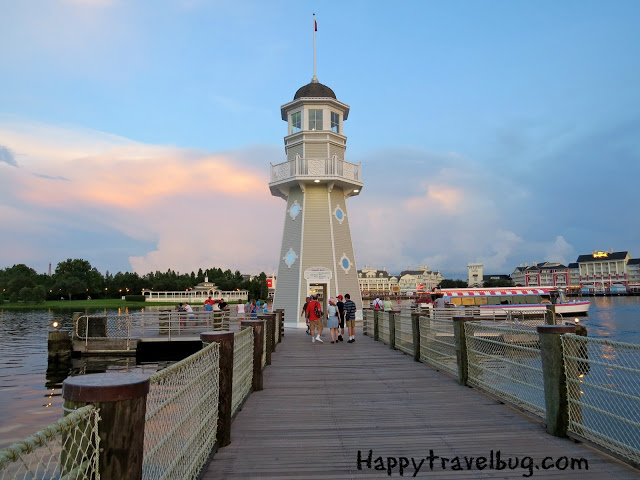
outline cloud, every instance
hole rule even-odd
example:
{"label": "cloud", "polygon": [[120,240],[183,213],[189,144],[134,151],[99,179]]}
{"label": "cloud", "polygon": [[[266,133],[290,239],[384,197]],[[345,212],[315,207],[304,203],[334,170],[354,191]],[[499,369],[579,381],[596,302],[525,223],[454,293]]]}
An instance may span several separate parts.
{"label": "cloud", "polygon": [[[285,203],[270,195],[268,188],[268,162],[258,169],[251,165],[258,148],[266,158],[274,156],[275,147],[266,146],[226,153],[211,153],[167,146],[147,145],[89,130],[22,124],[15,128],[0,124],[0,131],[12,150],[24,158],[23,167],[0,179],[2,203],[11,204],[11,209],[0,210],[0,221],[11,220],[13,236],[20,237],[20,230],[35,221],[40,231],[50,231],[37,241],[43,250],[48,250],[47,236],[63,235],[65,229],[79,232],[73,240],[74,257],[86,257],[83,252],[92,251],[88,239],[117,232],[119,238],[130,241],[130,267],[141,274],[170,268],[188,272],[201,268],[216,267],[239,269],[243,271],[272,271],[281,234],[280,215]],[[3,249],[0,263],[12,264],[13,259],[9,249]],[[154,245],[139,254],[140,245]],[[29,258],[16,260],[29,264]]]}
{"label": "cloud", "polygon": [[18,165],[13,155],[9,149],[1,145],[0,146],[0,162],[5,163],[9,165],[14,167],[18,167]]}

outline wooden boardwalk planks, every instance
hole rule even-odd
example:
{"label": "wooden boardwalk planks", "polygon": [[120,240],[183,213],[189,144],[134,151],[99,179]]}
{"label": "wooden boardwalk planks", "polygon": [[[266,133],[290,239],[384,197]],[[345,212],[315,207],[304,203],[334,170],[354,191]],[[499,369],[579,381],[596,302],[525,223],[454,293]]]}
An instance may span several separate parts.
{"label": "wooden boardwalk planks", "polygon": [[[418,462],[431,454],[450,459],[443,469],[441,458],[434,459],[432,471],[427,458],[415,478],[482,479],[526,478],[639,479],[640,472],[587,446],[546,434],[542,425],[473,389],[460,386],[449,377],[369,338],[358,334],[356,344],[330,344],[325,329],[324,344],[313,344],[303,330],[286,329],[286,334],[264,375],[264,390],[251,394],[232,425],[231,444],[217,452],[204,475],[204,479],[236,479],[259,478],[287,479],[306,478],[320,479],[389,478],[387,457],[406,457],[409,463],[402,476],[412,478],[416,470],[411,463],[411,456]],[[588,469],[541,469],[544,457],[552,457],[553,462],[563,457],[588,460]],[[497,470],[495,456],[499,450],[502,460],[519,458],[518,468]],[[371,470],[361,461],[362,470],[358,470],[358,451],[365,462],[370,449],[373,453]],[[374,470],[376,457],[383,457],[385,471]],[[480,471],[477,467],[476,457],[487,457],[486,467]],[[531,457],[533,464],[530,469],[521,465],[523,457]],[[399,465],[391,469],[391,478],[400,478]],[[461,471],[453,469],[455,458],[459,459]],[[492,450],[494,469],[488,468]],[[467,469],[467,461],[471,462],[472,470]]]}

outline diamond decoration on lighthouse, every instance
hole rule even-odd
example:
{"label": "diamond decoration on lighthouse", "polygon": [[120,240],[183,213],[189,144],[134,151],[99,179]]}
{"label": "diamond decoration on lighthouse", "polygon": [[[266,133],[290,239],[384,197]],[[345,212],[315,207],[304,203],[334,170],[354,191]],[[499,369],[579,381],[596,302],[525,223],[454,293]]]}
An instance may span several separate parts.
{"label": "diamond decoration on lighthouse", "polygon": [[301,208],[297,200],[295,200],[293,204],[291,206],[289,210],[289,214],[292,220],[295,220],[296,218],[299,214],[301,210]]}
{"label": "diamond decoration on lighthouse", "polygon": [[349,269],[351,268],[351,262],[344,252],[342,258],[341,256],[340,265],[347,274],[349,273]]}
{"label": "diamond decoration on lighthouse", "polygon": [[283,259],[289,268],[290,268],[298,257],[298,255],[294,252],[292,248],[290,248],[283,258]]}
{"label": "diamond decoration on lighthouse", "polygon": [[338,204],[334,210],[334,215],[340,224],[342,224],[343,220],[344,220],[345,216],[344,212],[340,206]]}

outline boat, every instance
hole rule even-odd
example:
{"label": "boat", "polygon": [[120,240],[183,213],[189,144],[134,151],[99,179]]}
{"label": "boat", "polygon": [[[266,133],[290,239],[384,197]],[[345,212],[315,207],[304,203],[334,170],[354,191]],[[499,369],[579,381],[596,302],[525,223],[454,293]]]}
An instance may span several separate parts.
{"label": "boat", "polygon": [[500,311],[515,311],[530,312],[545,309],[550,305],[554,305],[556,313],[564,315],[586,315],[590,306],[590,302],[586,300],[568,300],[564,289],[557,287],[502,287],[500,288],[466,288],[440,289],[430,292],[420,293],[420,297],[416,302],[423,308],[436,304],[437,298],[442,297],[444,301],[444,305],[450,307],[472,307],[479,308],[481,315],[492,315]]}

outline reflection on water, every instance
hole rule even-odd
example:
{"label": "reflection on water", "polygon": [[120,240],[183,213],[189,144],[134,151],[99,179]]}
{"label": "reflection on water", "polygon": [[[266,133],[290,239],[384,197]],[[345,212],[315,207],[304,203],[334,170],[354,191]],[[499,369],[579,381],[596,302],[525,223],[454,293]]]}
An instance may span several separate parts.
{"label": "reflection on water", "polygon": [[[62,383],[68,376],[111,371],[152,373],[166,366],[169,362],[159,362],[137,365],[135,357],[88,357],[48,363],[47,346],[47,338],[53,321],[59,321],[62,330],[72,331],[72,312],[67,312],[40,310],[22,312],[0,310],[0,413],[0,449],[20,440],[62,417]],[[92,313],[108,313],[106,310]]]}

